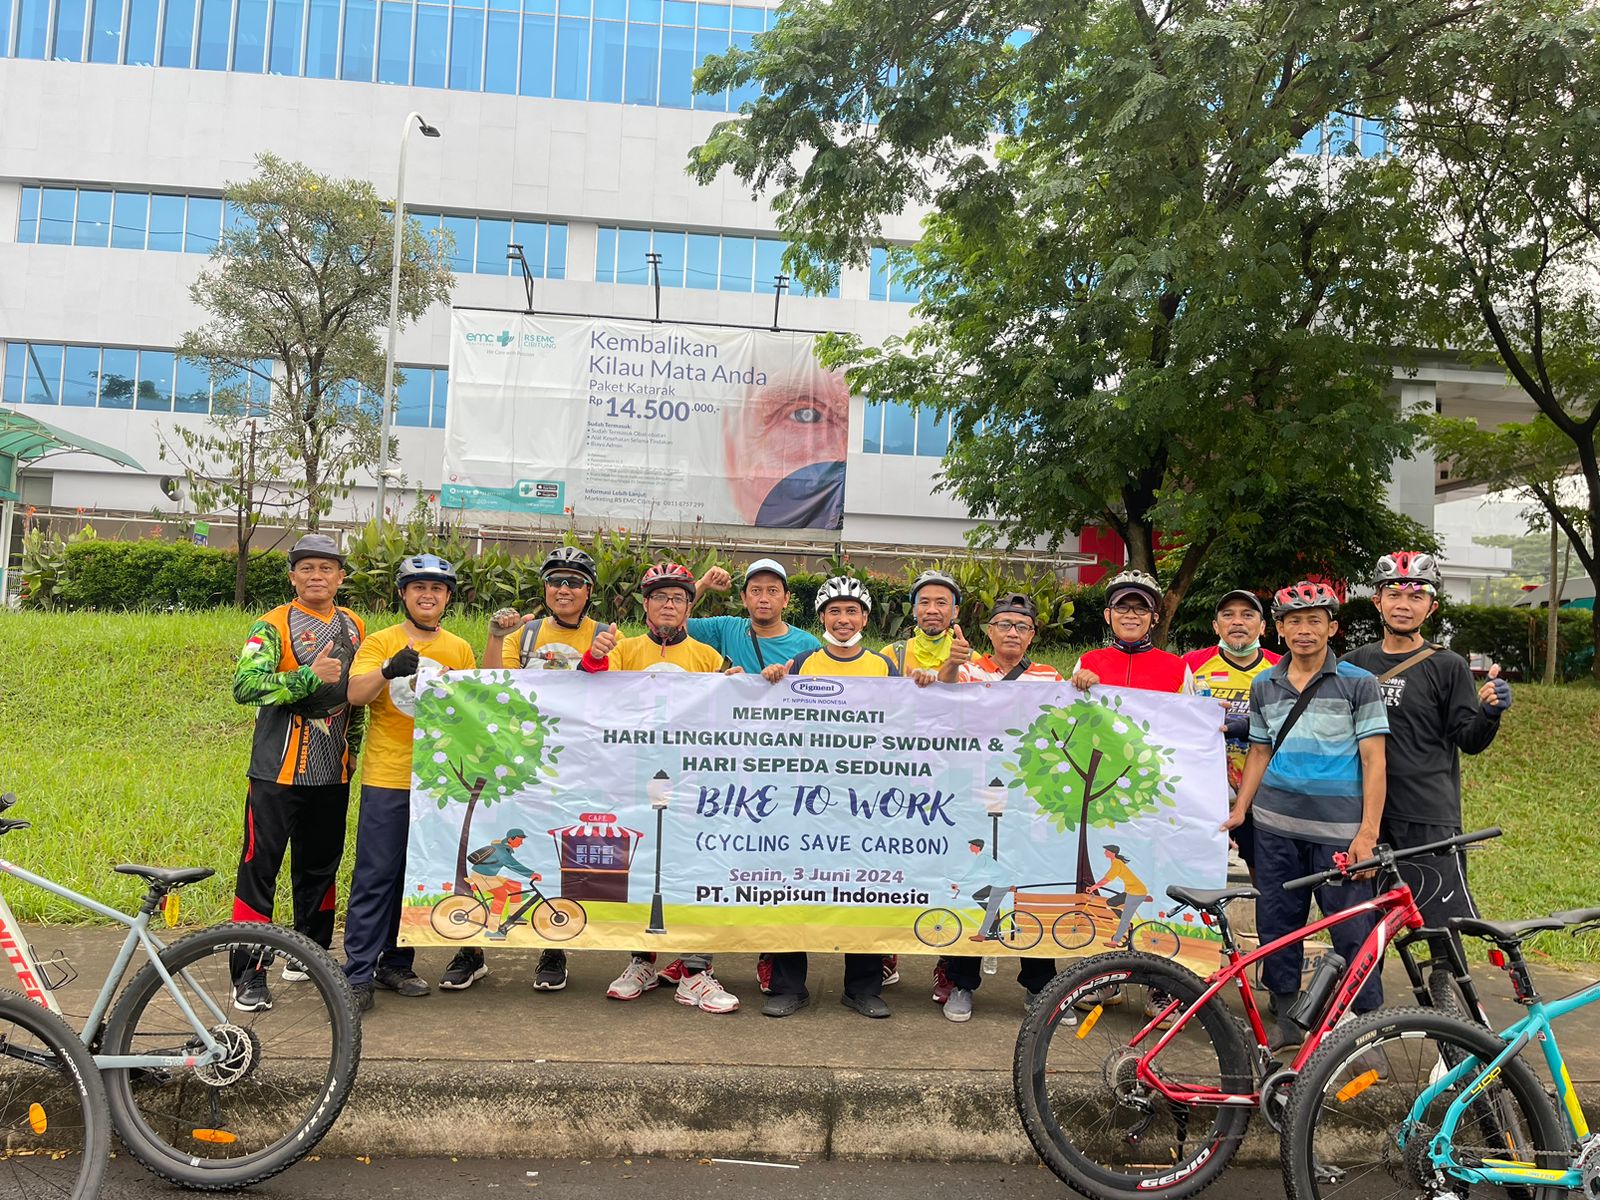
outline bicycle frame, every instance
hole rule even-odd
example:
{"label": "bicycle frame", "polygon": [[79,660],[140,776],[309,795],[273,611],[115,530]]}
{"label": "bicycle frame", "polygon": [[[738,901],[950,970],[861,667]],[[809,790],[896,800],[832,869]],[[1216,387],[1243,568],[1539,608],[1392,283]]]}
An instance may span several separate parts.
{"label": "bicycle frame", "polygon": [[[79,1039],[92,1049],[102,1032],[104,1019],[136,949],[142,948],[182,1013],[206,1051],[201,1055],[93,1055],[97,1067],[102,1070],[130,1068],[192,1068],[222,1060],[227,1054],[199,1018],[159,957],[166,946],[149,931],[150,912],[128,915],[0,858],[0,872],[36,886],[95,914],[128,927],[128,933],[88,1015]],[[4,896],[0,894],[0,946],[29,999],[60,1016],[62,1012],[51,990],[46,986],[31,948]],[[227,1023],[227,1015],[210,996],[184,973],[184,979],[200,998],[216,1025]]]}

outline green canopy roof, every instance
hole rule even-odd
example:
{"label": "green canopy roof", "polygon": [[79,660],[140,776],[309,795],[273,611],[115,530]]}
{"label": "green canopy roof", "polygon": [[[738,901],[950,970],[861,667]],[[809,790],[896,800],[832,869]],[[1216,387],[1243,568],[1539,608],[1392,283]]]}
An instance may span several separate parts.
{"label": "green canopy roof", "polygon": [[142,465],[126,453],[80,435],[69,433],[13,410],[0,408],[0,454],[15,459],[18,464],[27,464],[56,453],[85,453],[95,455],[124,466],[143,471]]}

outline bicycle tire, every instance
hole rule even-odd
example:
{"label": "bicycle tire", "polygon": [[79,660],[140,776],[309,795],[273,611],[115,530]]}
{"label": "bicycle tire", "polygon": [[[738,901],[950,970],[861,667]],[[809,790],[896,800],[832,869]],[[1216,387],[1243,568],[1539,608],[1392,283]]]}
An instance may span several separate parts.
{"label": "bicycle tire", "polygon": [[[1146,1024],[1141,994],[1126,996],[1120,1006],[1080,1016],[1074,1005],[1112,986],[1126,993],[1148,988],[1179,1000],[1187,1012],[1206,990],[1201,977],[1174,962],[1147,954],[1118,952],[1085,959],[1060,973],[1044,990],[1020,1029],[1013,1064],[1014,1095],[1023,1126],[1043,1162],[1069,1187],[1096,1200],[1130,1200],[1158,1195],[1173,1200],[1196,1194],[1215,1180],[1237,1151],[1252,1110],[1238,1106],[1189,1107],[1183,1117],[1209,1111],[1211,1127],[1192,1129],[1181,1140],[1189,1149],[1182,1155],[1145,1131],[1139,1144],[1127,1143],[1126,1132],[1113,1127],[1111,1119],[1129,1119],[1114,1089],[1130,1082],[1126,1040]],[[1203,1084],[1243,1095],[1254,1090],[1250,1052],[1241,1025],[1218,998],[1197,1011],[1164,1050],[1153,1064],[1169,1082]],[[1065,1060],[1083,1051],[1083,1068],[1052,1066],[1050,1052],[1059,1036]],[[1112,1165],[1098,1159],[1120,1145],[1145,1160]],[[1076,1107],[1060,1119],[1054,1110],[1057,1098]],[[1175,1111],[1161,1102],[1161,1110],[1177,1129]],[[1181,1078],[1173,1071],[1190,1064],[1194,1072]],[[1155,1045],[1153,1037],[1141,1043],[1140,1050]],[[1132,1011],[1126,1019],[1106,1014]],[[1098,1125],[1093,1120],[1095,1110],[1104,1114]]]}
{"label": "bicycle tire", "polygon": [[[1411,1142],[1412,1151],[1402,1147],[1403,1126],[1418,1096],[1417,1085],[1424,1071],[1438,1070],[1429,1060],[1442,1065],[1474,1058],[1486,1064],[1504,1049],[1504,1042],[1480,1026],[1431,1009],[1414,1007],[1380,1010],[1357,1019],[1331,1033],[1306,1064],[1290,1090],[1280,1141],[1283,1181],[1289,1200],[1314,1200],[1322,1194],[1314,1166],[1341,1171],[1337,1184],[1368,1200],[1382,1200],[1385,1186],[1396,1196],[1430,1192],[1438,1185],[1431,1177],[1421,1182],[1421,1172],[1433,1170],[1418,1153],[1439,1130],[1423,1122],[1424,1140]],[[1498,1076],[1484,1084],[1482,1098],[1472,1104],[1476,1132],[1487,1141],[1509,1141],[1512,1154],[1530,1155],[1538,1166],[1566,1166],[1567,1133],[1534,1071],[1518,1057],[1505,1062]],[[1367,1090],[1377,1077],[1364,1053],[1382,1054],[1390,1074],[1380,1087]],[[1554,1198],[1564,1190],[1522,1186],[1502,1189],[1506,1194]],[[1349,1106],[1364,1095],[1379,1100],[1383,1106],[1366,1119]],[[1427,1112],[1442,1114],[1452,1092]],[[1373,1187],[1354,1191],[1360,1179],[1372,1179]],[[1480,1189],[1495,1190],[1495,1184],[1474,1184],[1474,1195]],[[1354,1155],[1376,1156],[1374,1162],[1362,1164]],[[1325,1103],[1331,1088],[1339,1108]],[[1475,1074],[1465,1081],[1475,1087]],[[1319,1127],[1328,1135],[1318,1140]]]}
{"label": "bicycle tire", "polygon": [[1132,931],[1130,937],[1131,946],[1134,950],[1155,955],[1164,958],[1175,958],[1181,948],[1180,936],[1173,927],[1161,921],[1145,921],[1136,926]]}
{"label": "bicycle tire", "polygon": [[1052,938],[1062,949],[1070,951],[1084,948],[1092,944],[1096,935],[1096,927],[1091,917],[1080,911],[1066,912],[1057,917],[1052,925],[1051,934]]}
{"label": "bicycle tire", "polygon": [[1044,932],[1042,923],[1033,914],[1014,910],[1000,915],[995,930],[1000,945],[1009,951],[1024,952],[1037,946],[1043,940]]}
{"label": "bicycle tire", "polygon": [[931,908],[920,913],[914,923],[913,930],[918,939],[924,944],[934,948],[942,948],[952,945],[960,936],[962,925],[960,918],[954,911],[946,908]]}
{"label": "bicycle tire", "polygon": [[0,992],[0,1146],[0,1195],[24,1200],[39,1197],[91,1200],[98,1195],[109,1162],[111,1122],[103,1081],[90,1053],[69,1026],[53,1012],[19,994]]}
{"label": "bicycle tire", "polygon": [[[160,1072],[109,1069],[104,1073],[113,1125],[130,1153],[157,1176],[199,1190],[229,1190],[260,1182],[288,1168],[313,1149],[341,1113],[354,1083],[360,1059],[361,1029],[349,983],[327,952],[299,933],[273,925],[235,922],[204,929],[169,945],[160,956],[200,1018],[238,1050],[237,1056],[212,1068],[220,1079],[206,1079],[205,1068]],[[180,1053],[199,1042],[167,992],[154,963],[147,963],[121,993],[106,1027],[102,1050],[108,1055]],[[239,959],[271,967],[272,956],[282,956],[308,974],[304,981],[280,985],[268,1009],[244,1013],[232,1006],[232,981]],[[303,1081],[289,1078],[297,1063],[309,1063]],[[223,1021],[217,1022],[206,1001],[222,1009]]]}
{"label": "bicycle tire", "polygon": [[430,925],[440,935],[453,940],[463,940],[481,933],[487,928],[489,913],[488,905],[475,897],[456,895],[445,898],[434,906],[430,913]]}
{"label": "bicycle tire", "polygon": [[573,899],[558,897],[546,901],[535,908],[532,914],[532,925],[535,932],[547,941],[565,941],[575,937],[586,927],[587,913],[581,904]]}

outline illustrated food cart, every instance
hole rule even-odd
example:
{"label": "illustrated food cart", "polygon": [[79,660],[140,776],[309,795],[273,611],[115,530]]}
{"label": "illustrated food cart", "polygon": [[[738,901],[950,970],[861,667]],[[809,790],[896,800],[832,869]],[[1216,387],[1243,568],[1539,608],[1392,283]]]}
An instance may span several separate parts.
{"label": "illustrated food cart", "polygon": [[640,831],[619,825],[613,813],[583,813],[575,824],[548,831],[555,843],[561,874],[561,895],[579,900],[627,903],[632,860],[643,835]]}

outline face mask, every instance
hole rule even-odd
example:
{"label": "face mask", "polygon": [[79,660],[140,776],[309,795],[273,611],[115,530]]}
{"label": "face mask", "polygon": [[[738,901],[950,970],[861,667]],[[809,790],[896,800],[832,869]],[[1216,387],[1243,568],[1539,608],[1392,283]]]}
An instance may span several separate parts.
{"label": "face mask", "polygon": [[1219,650],[1225,654],[1240,655],[1250,655],[1259,652],[1261,643],[1259,637],[1245,646],[1237,649],[1224,642],[1219,642]]}
{"label": "face mask", "polygon": [[862,637],[862,631],[858,630],[847,640],[841,640],[834,636],[830,631],[824,630],[823,638],[829,644],[841,648],[849,648],[858,644]]}
{"label": "face mask", "polygon": [[924,669],[936,669],[948,658],[951,644],[953,640],[953,630],[949,629],[936,636],[931,636],[918,627],[908,643],[908,657],[913,659],[916,665]]}

